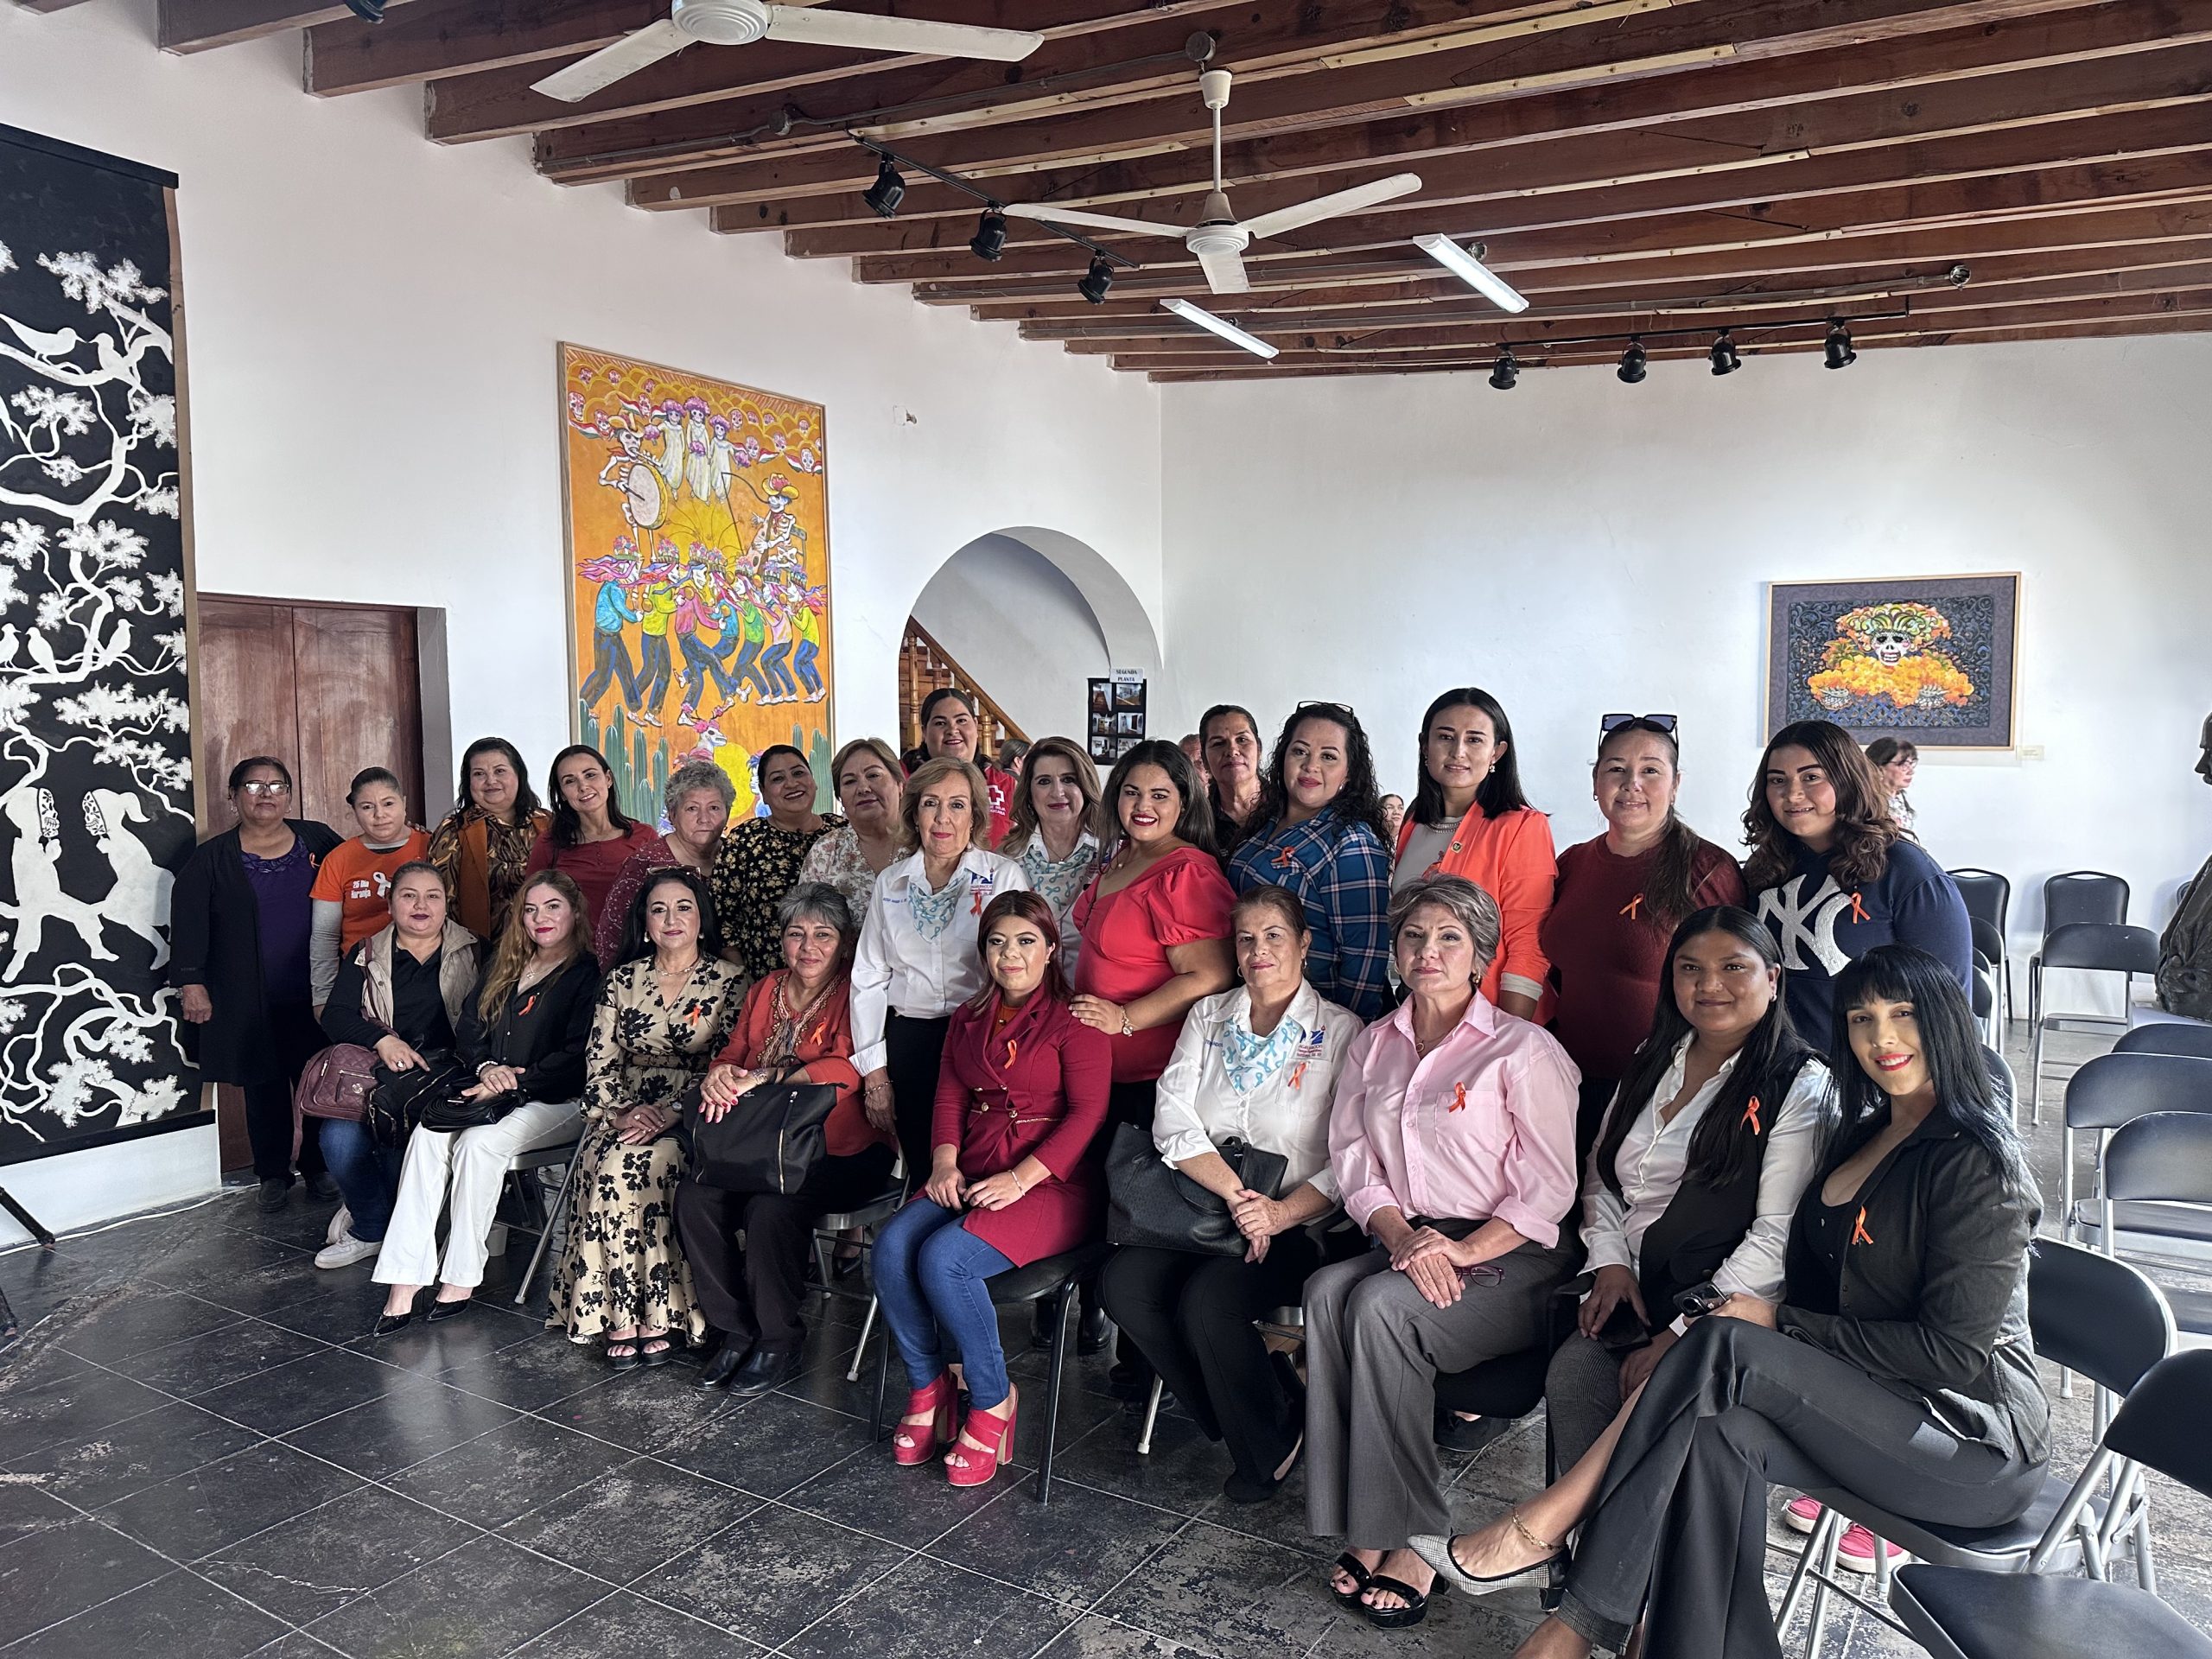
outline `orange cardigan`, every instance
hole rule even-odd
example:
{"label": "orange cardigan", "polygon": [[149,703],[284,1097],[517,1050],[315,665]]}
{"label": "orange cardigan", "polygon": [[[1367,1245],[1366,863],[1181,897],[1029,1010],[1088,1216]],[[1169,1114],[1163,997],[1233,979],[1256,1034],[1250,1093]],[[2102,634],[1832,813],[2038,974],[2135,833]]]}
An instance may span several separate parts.
{"label": "orange cardigan", "polygon": [[[1500,992],[1503,976],[1510,973],[1541,988],[1535,1019],[1540,1024],[1548,1018],[1554,995],[1549,983],[1550,963],[1540,946],[1539,930],[1552,905],[1558,864],[1547,816],[1532,808],[1516,809],[1492,820],[1475,804],[1461,820],[1433,872],[1462,876],[1484,889],[1499,904],[1503,922],[1502,944],[1480,989],[1494,1003]],[[1409,817],[1402,827],[1396,853],[1402,859],[1414,827]]]}
{"label": "orange cardigan", "polygon": [[[852,1156],[876,1144],[892,1144],[892,1136],[877,1131],[868,1123],[861,1101],[860,1076],[852,1063],[854,1046],[849,1012],[849,980],[842,976],[798,1033],[793,1058],[802,1064],[810,1082],[833,1085],[839,1096],[824,1126],[825,1153],[832,1157]],[[753,1070],[774,1027],[777,989],[788,971],[780,969],[755,982],[745,999],[737,1024],[715,1062]]]}

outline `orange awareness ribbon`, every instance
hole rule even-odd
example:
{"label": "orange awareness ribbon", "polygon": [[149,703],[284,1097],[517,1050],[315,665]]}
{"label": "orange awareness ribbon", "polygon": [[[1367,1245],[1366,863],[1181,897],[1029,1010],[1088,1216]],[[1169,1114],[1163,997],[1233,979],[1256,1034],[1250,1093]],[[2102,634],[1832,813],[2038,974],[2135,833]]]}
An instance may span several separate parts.
{"label": "orange awareness ribbon", "polygon": [[1857,924],[1870,921],[1870,916],[1863,904],[1860,893],[1855,890],[1850,894],[1851,910],[1850,919]]}
{"label": "orange awareness ribbon", "polygon": [[1762,1130],[1759,1115],[1761,1103],[1755,1095],[1749,1100],[1741,1122],[1749,1123],[1754,1135],[1761,1134]]}
{"label": "orange awareness ribbon", "polygon": [[1453,1084],[1453,1097],[1452,1103],[1446,1109],[1448,1112],[1456,1112],[1464,1109],[1467,1103],[1467,1086],[1465,1082],[1459,1082]]}
{"label": "orange awareness ribbon", "polygon": [[1306,1062],[1299,1062],[1291,1068],[1287,1078],[1287,1086],[1294,1091],[1300,1089],[1304,1073],[1306,1069]]}
{"label": "orange awareness ribbon", "polygon": [[1853,1245],[1862,1243],[1872,1244],[1874,1241],[1866,1227],[1866,1211],[1863,1205],[1859,1211],[1854,1224],[1853,1232],[1849,1243]]}
{"label": "orange awareness ribbon", "polygon": [[1004,1067],[1010,1070],[1014,1064],[1018,1051],[1018,1039],[1007,1039],[1006,1046],[1006,1052]]}
{"label": "orange awareness ribbon", "polygon": [[533,991],[529,995],[517,1014],[518,1019],[527,1017],[534,1007],[538,997],[538,992]]}
{"label": "orange awareness ribbon", "polygon": [[981,916],[984,906],[983,889],[979,886],[971,887],[971,915]]}
{"label": "orange awareness ribbon", "polygon": [[1618,913],[1633,920],[1637,919],[1638,912],[1644,900],[1644,894],[1638,893]]}
{"label": "orange awareness ribbon", "polygon": [[1277,868],[1289,868],[1295,862],[1291,849],[1285,847],[1278,850],[1273,860],[1274,864]]}

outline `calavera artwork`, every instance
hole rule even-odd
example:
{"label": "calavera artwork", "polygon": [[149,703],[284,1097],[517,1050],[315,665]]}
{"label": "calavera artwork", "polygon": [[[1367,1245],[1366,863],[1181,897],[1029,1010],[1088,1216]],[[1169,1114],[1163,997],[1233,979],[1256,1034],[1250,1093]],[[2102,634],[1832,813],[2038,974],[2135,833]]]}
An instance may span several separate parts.
{"label": "calavera artwork", "polygon": [[1777,583],[1770,588],[1767,698],[1768,730],[1805,718],[1828,718],[1868,741],[1885,732],[1909,733],[1918,745],[2004,748],[2011,745],[2019,578],[2005,575],[1827,583]]}

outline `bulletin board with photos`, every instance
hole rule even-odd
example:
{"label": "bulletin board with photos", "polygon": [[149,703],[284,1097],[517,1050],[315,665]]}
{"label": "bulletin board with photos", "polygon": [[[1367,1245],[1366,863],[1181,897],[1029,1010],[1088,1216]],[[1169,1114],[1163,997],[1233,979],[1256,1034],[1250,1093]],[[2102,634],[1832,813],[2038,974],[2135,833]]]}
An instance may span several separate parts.
{"label": "bulletin board with photos", "polygon": [[1094,761],[1109,764],[1117,760],[1146,737],[1147,685],[1144,674],[1132,671],[1114,671],[1109,676],[1088,679],[1088,753]]}

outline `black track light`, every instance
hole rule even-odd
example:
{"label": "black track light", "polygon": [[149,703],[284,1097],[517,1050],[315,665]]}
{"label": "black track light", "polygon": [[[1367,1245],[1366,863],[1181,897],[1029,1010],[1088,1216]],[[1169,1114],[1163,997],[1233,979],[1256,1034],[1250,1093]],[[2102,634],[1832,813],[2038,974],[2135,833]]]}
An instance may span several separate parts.
{"label": "black track light", "polygon": [[1103,303],[1114,280],[1113,270],[1109,261],[1103,256],[1093,259],[1085,276],[1077,285],[1079,294],[1090,303],[1096,305]]}
{"label": "black track light", "polygon": [[1504,348],[1496,361],[1488,380],[1490,386],[1501,391],[1510,391],[1516,385],[1520,367],[1509,347]]}
{"label": "black track light", "polygon": [[888,157],[880,159],[879,170],[875,181],[863,195],[863,201],[879,216],[888,219],[895,215],[906,193],[906,182]]}
{"label": "black track light", "polygon": [[1632,338],[1623,353],[1616,376],[1623,384],[1635,385],[1642,382],[1648,377],[1647,354],[1639,340]]}
{"label": "black track light", "polygon": [[1857,357],[1847,327],[1840,319],[1832,321],[1825,340],[1825,366],[1831,370],[1847,367],[1856,360]]}
{"label": "black track light", "polygon": [[969,244],[971,252],[977,257],[988,262],[996,262],[1001,256],[1008,232],[1006,218],[995,210],[988,209],[982,214],[977,230]]}
{"label": "black track light", "polygon": [[1724,376],[1734,372],[1743,365],[1728,331],[1723,329],[1710,349],[1711,372],[1715,376]]}
{"label": "black track light", "polygon": [[345,0],[347,10],[362,21],[372,24],[379,23],[385,19],[386,0]]}

